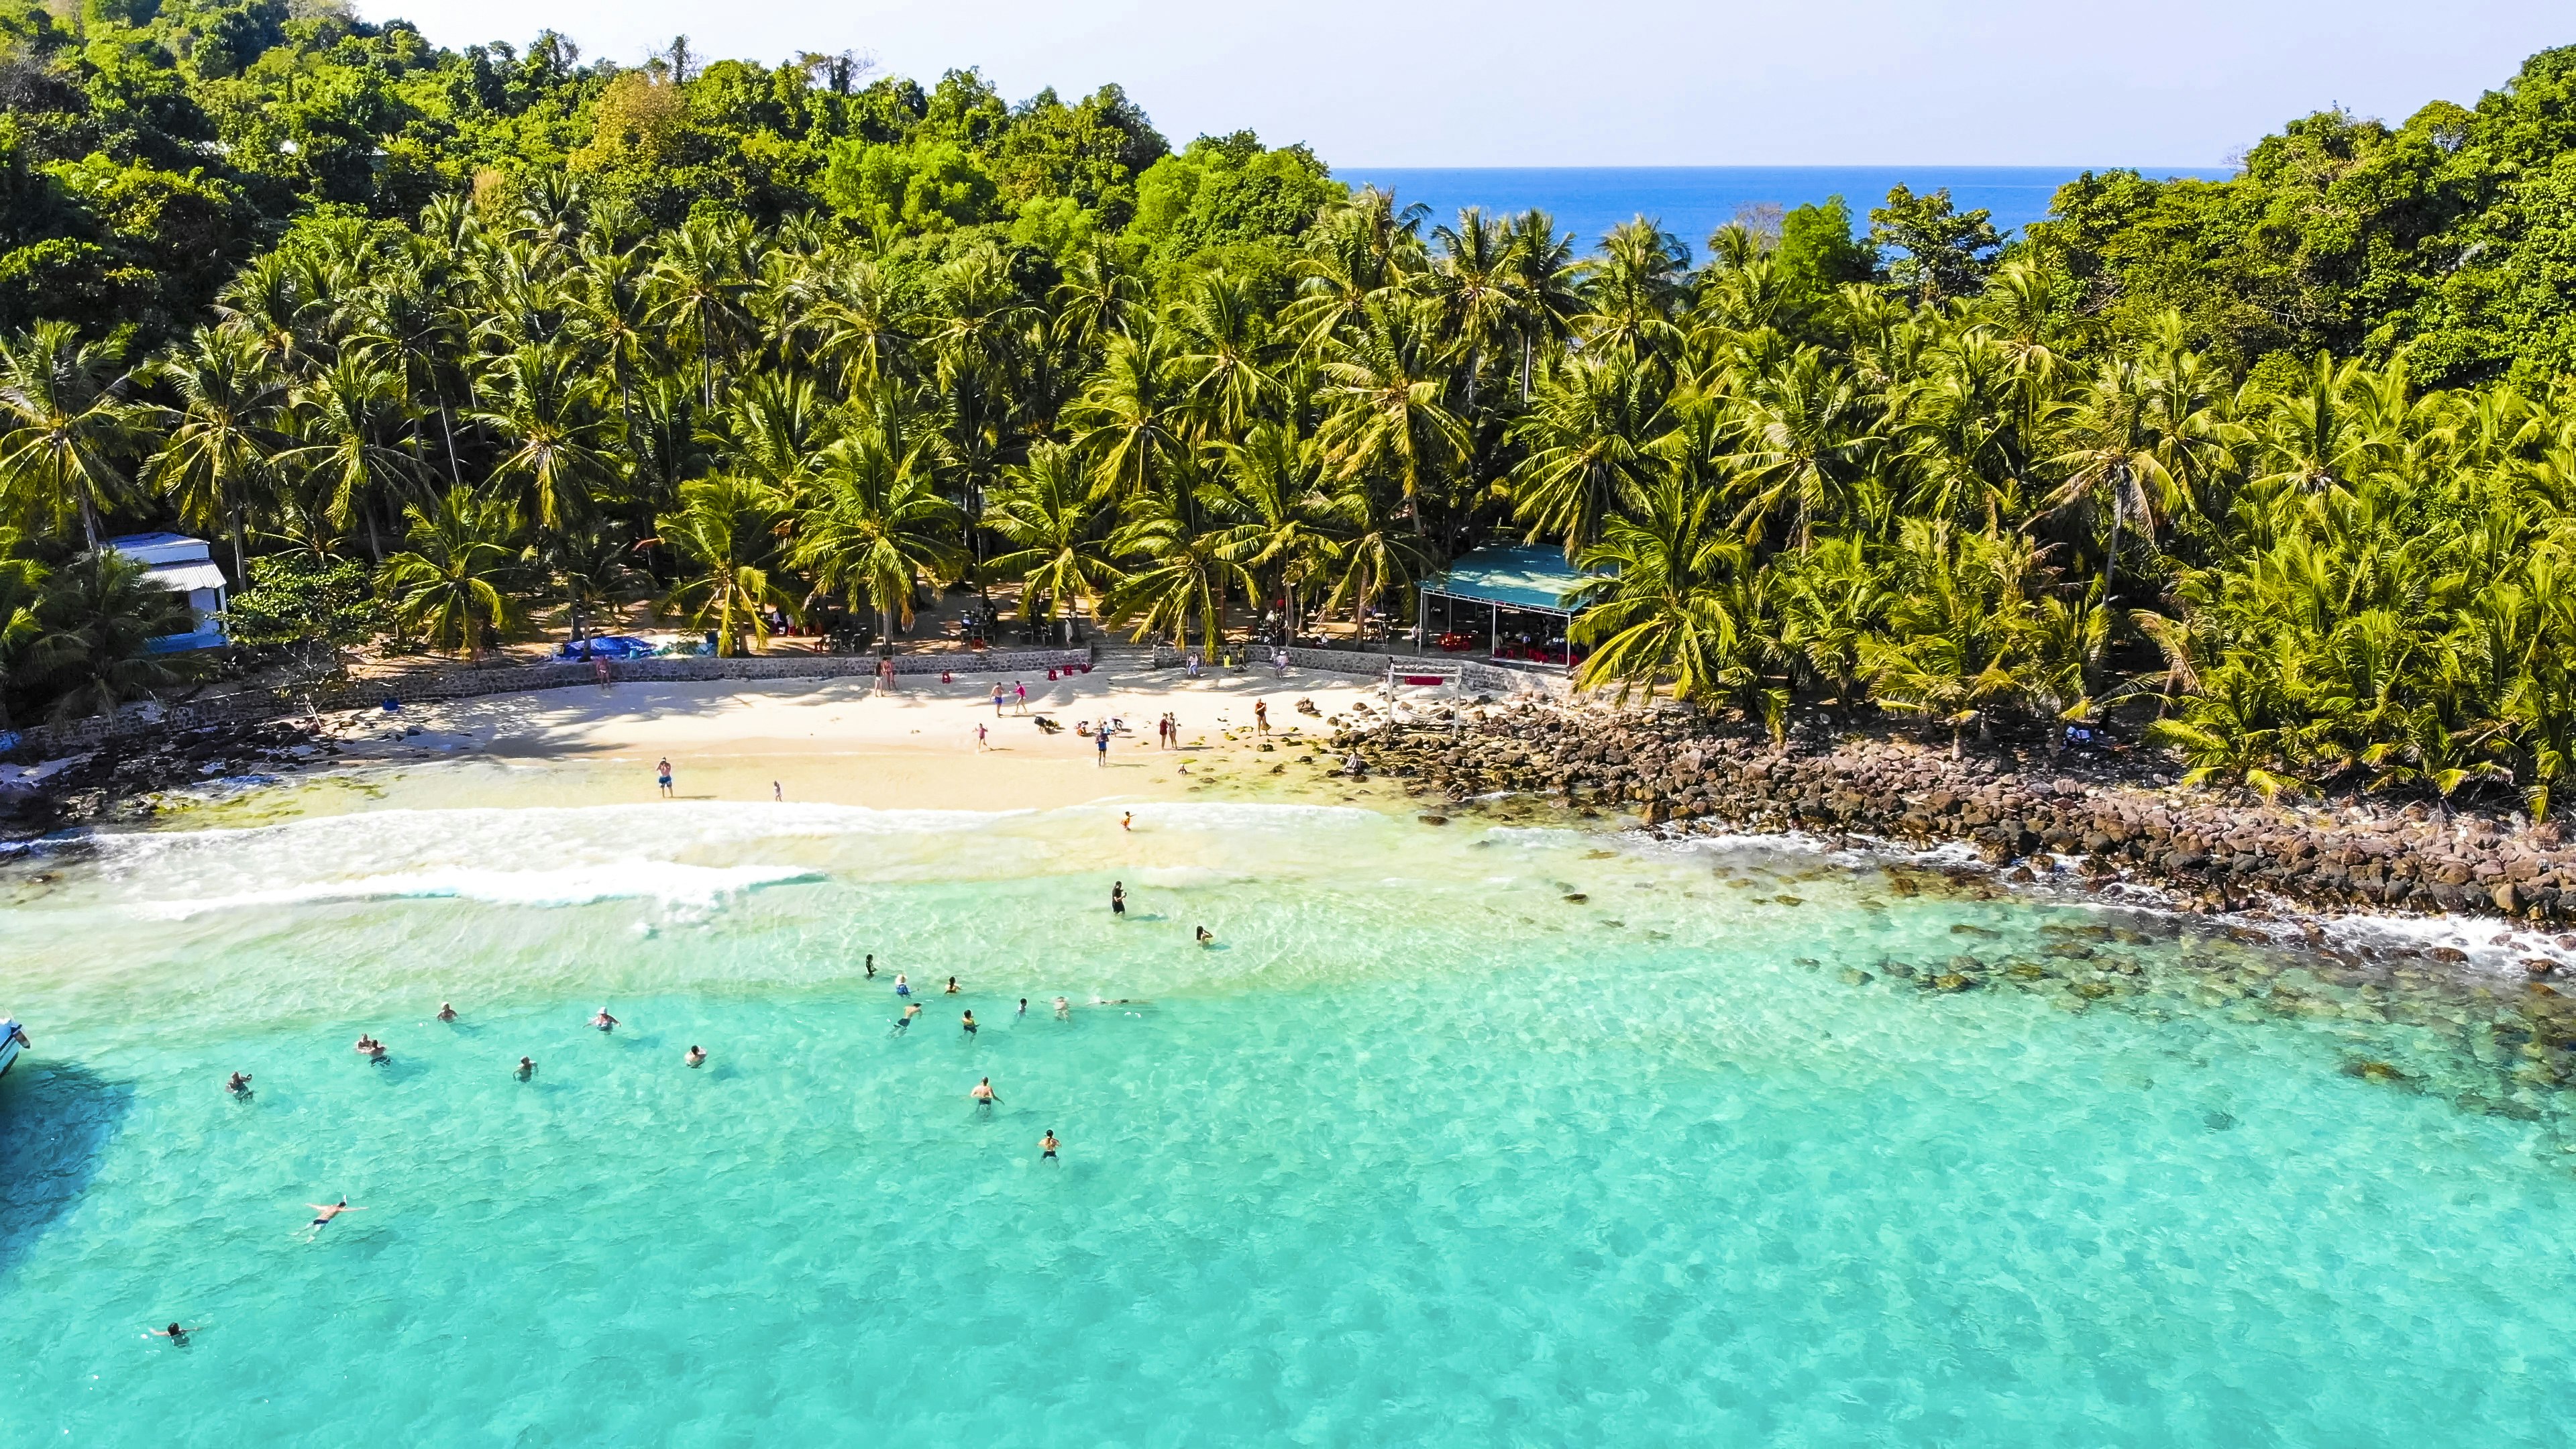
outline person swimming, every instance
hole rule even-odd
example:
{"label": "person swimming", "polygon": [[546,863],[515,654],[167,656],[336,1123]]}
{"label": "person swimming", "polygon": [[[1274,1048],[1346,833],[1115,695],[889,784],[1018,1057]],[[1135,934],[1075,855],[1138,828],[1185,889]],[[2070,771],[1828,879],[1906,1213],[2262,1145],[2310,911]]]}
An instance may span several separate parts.
{"label": "person swimming", "polygon": [[989,1109],[1000,1101],[991,1086],[989,1076],[980,1080],[977,1086],[970,1090],[970,1096],[979,1108]]}
{"label": "person swimming", "polygon": [[388,1050],[384,1043],[363,1032],[352,1049],[358,1053],[367,1057],[372,1064],[384,1064],[388,1059]]}
{"label": "person swimming", "polygon": [[980,1030],[971,1010],[966,1010],[962,1017],[962,1030],[967,1035],[972,1037]]}
{"label": "person swimming", "polygon": [[895,978],[894,992],[900,999],[911,996],[907,975],[899,972]]}
{"label": "person swimming", "polygon": [[164,1329],[147,1331],[147,1336],[160,1336],[170,1339],[174,1346],[183,1347],[187,1345],[187,1336],[195,1332],[203,1331],[208,1325],[185,1327],[174,1321]]}
{"label": "person swimming", "polygon": [[702,1066],[708,1055],[699,1045],[691,1044],[684,1058],[687,1066],[694,1068]]}
{"label": "person swimming", "polygon": [[1070,1004],[1068,998],[1061,994],[1054,998],[1053,1004],[1055,1015],[1059,1020],[1070,1020]]}
{"label": "person swimming", "polygon": [[1016,1014],[1017,1018],[1024,1018],[1027,1012],[1028,1002],[1028,998],[1020,998],[1018,1001],[1018,1006]]}
{"label": "person swimming", "polygon": [[307,1204],[317,1212],[309,1224],[305,1241],[309,1242],[339,1214],[349,1211],[365,1211],[364,1207],[352,1207],[344,1196],[335,1204]]}
{"label": "person swimming", "polygon": [[536,1065],[530,1057],[523,1055],[518,1064],[515,1073],[517,1080],[524,1082],[531,1080],[536,1071]]}
{"label": "person swimming", "polygon": [[902,1034],[906,1032],[913,1020],[922,1010],[920,1003],[908,1003],[892,1029],[893,1034]]}
{"label": "person swimming", "polygon": [[1195,939],[1200,946],[1204,947],[1210,945],[1215,939],[1212,933],[1203,924],[1196,928]]}
{"label": "person swimming", "polygon": [[236,1071],[228,1077],[225,1089],[229,1094],[246,1098],[252,1095],[252,1074]]}
{"label": "person swimming", "polygon": [[603,1007],[594,1017],[589,1024],[596,1029],[604,1033],[609,1033],[622,1023]]}
{"label": "person swimming", "polygon": [[947,979],[947,983],[943,994],[960,994],[960,988],[956,977],[952,976]]}
{"label": "person swimming", "polygon": [[436,1016],[437,1020],[443,1023],[453,1023],[457,1018],[457,1013],[450,1003],[443,1002]]}
{"label": "person swimming", "polygon": [[1059,1139],[1050,1127],[1041,1139],[1042,1160],[1051,1160],[1060,1161],[1058,1155]]}

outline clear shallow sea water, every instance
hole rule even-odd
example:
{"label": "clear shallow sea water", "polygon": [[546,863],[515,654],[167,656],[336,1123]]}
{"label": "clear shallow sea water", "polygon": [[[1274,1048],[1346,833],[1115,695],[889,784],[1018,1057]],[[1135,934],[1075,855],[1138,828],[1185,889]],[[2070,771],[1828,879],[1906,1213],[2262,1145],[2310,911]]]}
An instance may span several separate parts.
{"label": "clear shallow sea water", "polygon": [[[2576,1413],[2576,1142],[2558,1096],[2515,1068],[2513,997],[2456,991],[2421,1009],[2255,946],[2176,937],[2153,921],[1778,852],[1311,806],[1148,805],[1126,835],[1109,807],[1004,816],[688,803],[528,810],[389,810],[261,827],[131,836],[0,864],[2,998],[38,1043],[0,1090],[0,1442],[24,1445],[1598,1443],[2245,1446],[2558,1444]],[[363,1207],[304,1244],[305,1205],[345,1193]],[[900,968],[928,1008],[907,1035],[889,1035]],[[1900,971],[1976,973],[1981,990],[1925,992]],[[173,1318],[213,1326],[182,1350],[141,1333]],[[362,1028],[391,1044],[382,1068],[347,1049]],[[1004,1100],[988,1117],[965,1094],[986,1075]],[[257,1074],[252,1102],[219,1090],[230,1069]],[[605,1038],[583,1024],[604,1003],[628,1024]],[[1113,876],[1135,902],[1123,924],[1104,909]]]}
{"label": "clear shallow sea water", "polygon": [[[1844,196],[1858,231],[1867,229],[1867,212],[1900,183],[1920,194],[1947,186],[1959,210],[1988,209],[1997,228],[2009,234],[2047,215],[2055,190],[2084,171],[2073,167],[1916,166],[1746,167],[1357,168],[1336,169],[1339,180],[1393,191],[1400,204],[1425,203],[1433,225],[1452,223],[1462,207],[1481,206],[1490,215],[1514,215],[1536,206],[1551,213],[1561,231],[1574,231],[1579,249],[1595,246],[1612,227],[1643,215],[1677,235],[1699,255],[1712,232],[1733,220],[1744,207],[1769,204],[1790,208]],[[2149,177],[2188,176],[2219,181],[2234,174],[2229,168],[2137,167]]]}

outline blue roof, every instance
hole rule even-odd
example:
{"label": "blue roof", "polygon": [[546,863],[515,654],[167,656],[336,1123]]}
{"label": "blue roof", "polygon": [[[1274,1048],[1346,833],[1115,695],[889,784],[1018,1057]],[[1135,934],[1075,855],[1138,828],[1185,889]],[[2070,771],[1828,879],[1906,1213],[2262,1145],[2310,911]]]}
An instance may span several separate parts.
{"label": "blue roof", "polygon": [[1426,591],[1514,608],[1568,614],[1574,610],[1565,597],[1598,578],[1568,565],[1561,549],[1540,545],[1511,545],[1476,549],[1454,561],[1448,570],[1426,578],[1421,587]]}

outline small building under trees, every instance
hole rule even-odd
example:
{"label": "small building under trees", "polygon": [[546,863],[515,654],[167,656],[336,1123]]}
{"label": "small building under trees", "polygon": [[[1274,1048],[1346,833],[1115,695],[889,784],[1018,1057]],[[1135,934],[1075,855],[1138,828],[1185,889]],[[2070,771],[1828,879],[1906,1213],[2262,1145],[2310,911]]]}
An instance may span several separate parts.
{"label": "small building under trees", "polygon": [[1568,637],[1570,622],[1577,608],[1572,596],[1598,579],[1567,564],[1562,551],[1550,546],[1510,545],[1475,549],[1455,560],[1449,567],[1424,579],[1418,588],[1418,639],[1446,653],[1482,652],[1495,661],[1564,668],[1577,661]]}
{"label": "small building under trees", "polygon": [[146,647],[149,653],[169,653],[223,647],[227,640],[219,617],[226,604],[228,584],[220,568],[212,560],[208,542],[176,533],[154,532],[113,537],[106,541],[107,550],[146,566],[146,582],[184,596],[190,611],[190,630],[151,638]]}

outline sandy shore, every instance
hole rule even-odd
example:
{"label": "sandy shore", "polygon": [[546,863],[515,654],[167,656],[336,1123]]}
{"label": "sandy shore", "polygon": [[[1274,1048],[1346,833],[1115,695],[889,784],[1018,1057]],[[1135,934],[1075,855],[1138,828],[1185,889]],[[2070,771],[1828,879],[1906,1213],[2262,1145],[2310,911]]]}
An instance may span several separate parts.
{"label": "sandy shore", "polygon": [[[882,697],[864,680],[627,684],[486,697],[337,716],[331,722],[345,768],[298,794],[301,809],[331,809],[331,784],[361,784],[368,807],[581,804],[656,798],[655,763],[670,759],[681,798],[746,800],[784,799],[896,808],[991,810],[1045,808],[1118,799],[1168,799],[1205,791],[1325,789],[1337,798],[1363,793],[1322,779],[1330,759],[1305,747],[1329,734],[1331,717],[1358,718],[1361,702],[1383,709],[1383,688],[1353,676],[1252,671],[1187,680],[1177,670],[1095,670],[1084,676],[999,681],[1029,687],[1025,714],[1013,694],[997,717],[988,676],[907,680],[901,692]],[[1076,727],[1105,717],[1126,722],[1104,759]],[[1178,718],[1182,749],[1158,748],[1154,723],[1166,712]],[[1254,737],[1255,708],[1267,704],[1271,750]],[[1064,726],[1049,734],[1040,717]]]}

